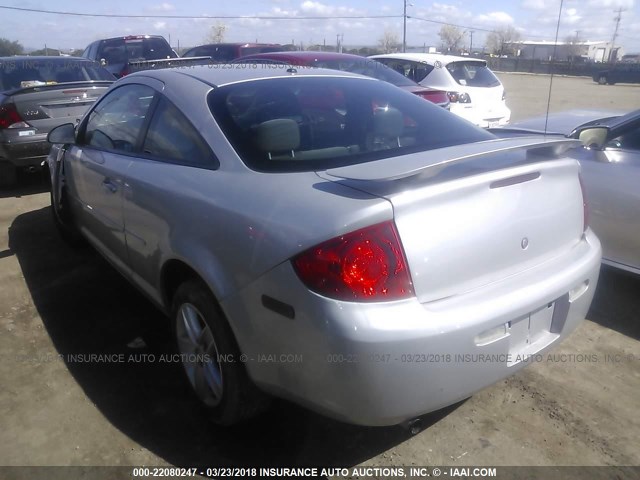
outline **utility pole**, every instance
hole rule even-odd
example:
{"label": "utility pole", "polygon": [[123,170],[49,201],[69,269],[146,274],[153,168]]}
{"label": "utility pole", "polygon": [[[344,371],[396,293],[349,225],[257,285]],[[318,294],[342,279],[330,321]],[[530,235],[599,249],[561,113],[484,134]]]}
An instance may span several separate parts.
{"label": "utility pole", "polygon": [[474,30],[471,30],[469,31],[470,35],[470,47],[469,54],[472,55],[473,45],[473,38]]}
{"label": "utility pole", "polygon": [[403,0],[403,43],[402,52],[405,53],[406,51],[406,25],[407,17],[406,13],[407,9],[407,0]]}
{"label": "utility pole", "polygon": [[614,32],[612,38],[608,61],[611,64],[615,42],[618,32],[619,26],[621,19],[621,15],[624,9],[620,8],[619,8],[617,12],[617,16],[614,19],[616,23],[615,26]]}

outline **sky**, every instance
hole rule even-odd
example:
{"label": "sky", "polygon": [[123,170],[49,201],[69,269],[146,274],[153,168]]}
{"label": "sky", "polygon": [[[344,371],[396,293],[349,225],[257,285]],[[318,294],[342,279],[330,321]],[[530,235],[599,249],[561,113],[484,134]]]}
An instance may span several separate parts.
{"label": "sky", "polygon": [[[158,34],[170,39],[172,46],[187,47],[205,43],[213,25],[218,22],[226,25],[225,41],[234,42],[296,43],[305,47],[315,44],[335,45],[339,35],[344,46],[375,46],[386,30],[394,33],[402,42],[404,1],[407,1],[407,46],[440,46],[438,33],[442,25],[424,20],[456,24],[466,32],[465,45],[469,45],[473,31],[473,48],[482,48],[486,40],[487,31],[512,26],[520,32],[522,40],[554,40],[562,0],[475,0],[434,2],[422,0],[262,0],[223,1],[187,0],[111,0],[99,3],[76,0],[49,2],[33,0],[0,0],[0,6],[97,14],[142,15],[143,18],[84,17],[0,9],[0,37],[16,40],[29,50],[47,47],[62,49],[83,48],[93,40],[129,34]],[[625,53],[640,53],[640,0],[563,0],[559,40],[578,35],[578,39],[592,41],[612,41],[618,9],[622,9],[616,44],[622,46]],[[244,18],[234,19],[195,18],[191,19],[153,18],[172,15],[203,17],[227,16]],[[387,16],[391,18],[338,18],[338,17]],[[302,19],[298,17],[321,17],[313,19]],[[259,19],[255,16],[280,18]]]}

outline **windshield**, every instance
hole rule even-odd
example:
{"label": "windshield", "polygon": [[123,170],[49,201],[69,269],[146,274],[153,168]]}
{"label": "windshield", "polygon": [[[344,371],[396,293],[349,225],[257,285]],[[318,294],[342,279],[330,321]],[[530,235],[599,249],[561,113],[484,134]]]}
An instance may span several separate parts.
{"label": "windshield", "polygon": [[20,88],[25,88],[43,85],[71,82],[99,80],[115,81],[113,75],[92,61],[74,60],[63,58],[56,59],[25,59],[4,61],[0,62],[0,90],[10,90]]}
{"label": "windshield", "polygon": [[418,97],[386,83],[356,78],[309,77],[284,78],[239,83],[222,87],[212,92],[209,98],[209,105],[218,123],[241,158],[249,167],[262,171],[309,171],[365,162],[448,146],[492,139],[493,135]]}
{"label": "windshield", "polygon": [[457,83],[464,86],[479,87],[490,87],[499,85],[500,81],[483,62],[460,61],[458,62],[452,62],[446,65],[446,68]]}

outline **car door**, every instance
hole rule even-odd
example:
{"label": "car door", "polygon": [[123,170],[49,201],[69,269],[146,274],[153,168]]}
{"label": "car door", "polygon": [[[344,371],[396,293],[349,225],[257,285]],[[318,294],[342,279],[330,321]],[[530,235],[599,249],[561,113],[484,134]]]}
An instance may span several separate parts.
{"label": "car door", "polygon": [[92,243],[111,261],[123,270],[127,270],[127,253],[124,232],[124,220],[122,206],[123,176],[134,157],[138,154],[141,137],[154,96],[155,91],[148,86],[137,84],[126,84],[107,93],[90,113],[80,128],[76,145],[70,147],[65,158],[71,168],[65,168],[66,180],[70,187],[70,191],[75,200],[79,226]]}
{"label": "car door", "polygon": [[591,226],[602,242],[604,263],[614,263],[622,268],[629,267],[640,270],[640,195],[640,124],[634,128],[609,141],[603,151],[592,151],[596,161],[582,161],[583,175],[586,185],[591,218]]}
{"label": "car door", "polygon": [[219,163],[206,142],[184,113],[163,96],[159,95],[142,144],[140,156],[132,160],[124,179],[124,219],[126,239],[133,280],[153,298],[157,296],[156,282],[159,277],[159,269],[167,248],[167,243],[177,227],[176,217],[186,217],[197,202],[192,199],[201,197],[202,193],[193,186],[193,181],[218,168]]}

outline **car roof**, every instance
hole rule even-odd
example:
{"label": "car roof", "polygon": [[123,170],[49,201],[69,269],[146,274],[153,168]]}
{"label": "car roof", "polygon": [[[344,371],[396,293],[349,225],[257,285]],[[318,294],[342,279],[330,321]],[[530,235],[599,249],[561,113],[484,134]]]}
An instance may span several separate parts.
{"label": "car roof", "polygon": [[283,51],[279,52],[272,52],[258,53],[242,57],[238,60],[266,59],[288,61],[286,60],[305,60],[311,62],[317,60],[367,60],[367,57],[351,54],[332,52],[310,51]]}
{"label": "car roof", "polygon": [[186,68],[177,67],[177,68],[154,70],[147,70],[136,72],[127,76],[127,79],[143,76],[155,78],[161,81],[176,81],[176,75],[185,75],[203,82],[212,86],[218,87],[241,82],[276,78],[309,77],[358,78],[373,81],[380,81],[373,78],[353,73],[328,69],[301,66],[293,68],[288,65],[277,66],[271,65],[266,68],[245,68],[243,64],[237,64],[237,68],[228,68],[234,64],[221,64],[219,69],[214,65],[199,65]]}
{"label": "car roof", "polygon": [[125,40],[129,39],[131,40],[142,39],[157,38],[161,38],[167,40],[161,35],[156,35],[141,34],[137,35],[126,35],[107,38],[100,39],[95,41],[98,42],[112,40],[121,40],[119,39]]}
{"label": "car roof", "polygon": [[454,62],[458,62],[462,61],[467,62],[474,62],[486,64],[486,60],[470,57],[466,57],[440,54],[424,53],[393,53],[389,54],[374,55],[367,58],[375,59],[379,58],[398,59],[402,60],[424,62],[429,64],[433,64],[437,61],[445,65]]}

